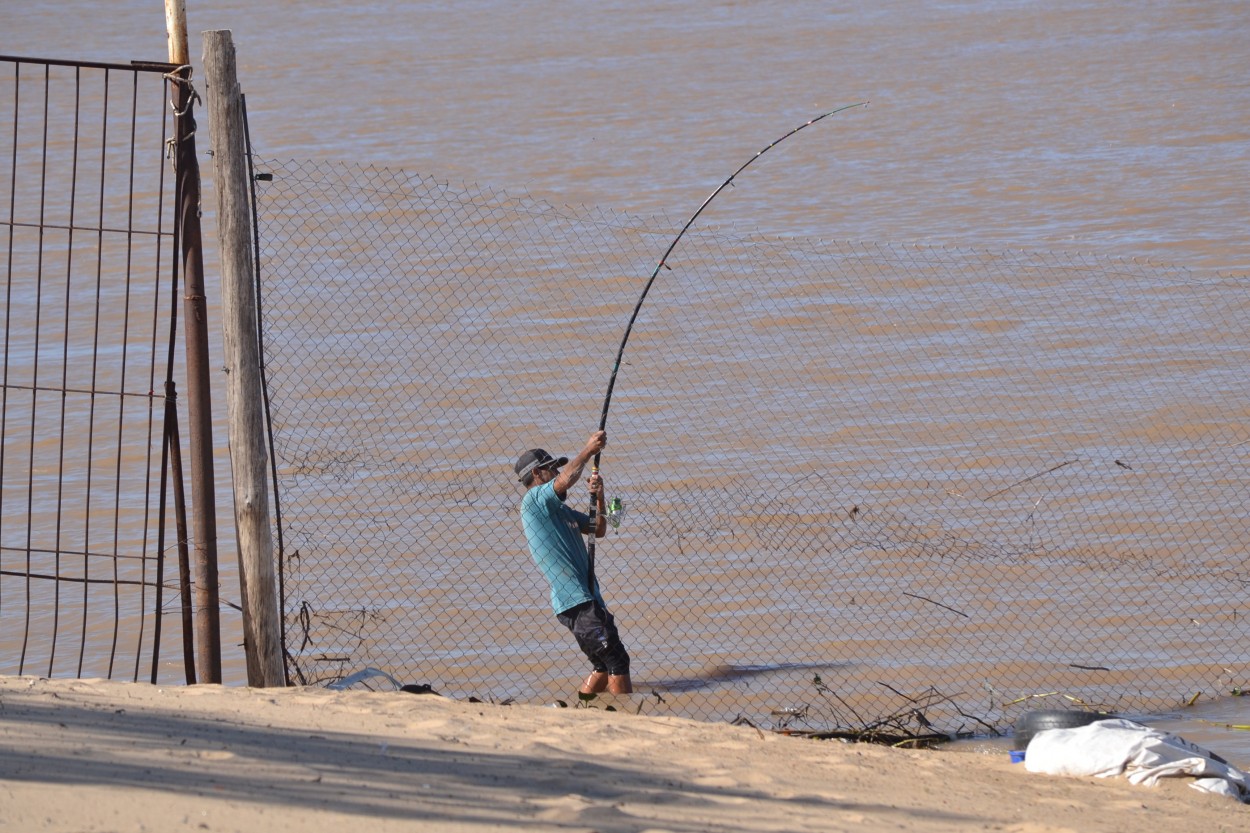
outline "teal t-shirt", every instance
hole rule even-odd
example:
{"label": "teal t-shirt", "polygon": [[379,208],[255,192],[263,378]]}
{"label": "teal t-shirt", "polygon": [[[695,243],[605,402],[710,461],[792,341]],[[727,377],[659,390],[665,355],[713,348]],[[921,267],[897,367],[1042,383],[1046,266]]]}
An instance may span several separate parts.
{"label": "teal t-shirt", "polygon": [[558,614],[580,604],[594,599],[603,604],[597,584],[592,592],[588,587],[588,556],[581,532],[589,523],[589,516],[568,507],[556,494],[553,481],[529,490],[524,497],[521,506],[522,523],[532,557],[551,586],[550,600],[553,611]]}

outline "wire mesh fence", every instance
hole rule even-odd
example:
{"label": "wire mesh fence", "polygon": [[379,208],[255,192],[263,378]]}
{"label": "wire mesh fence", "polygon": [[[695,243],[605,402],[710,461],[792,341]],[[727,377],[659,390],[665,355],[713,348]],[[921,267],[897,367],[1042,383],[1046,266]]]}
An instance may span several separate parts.
{"label": "wire mesh fence", "polygon": [[[635,664],[632,709],[796,728],[859,728],[912,719],[950,731],[1001,726],[1038,702],[1150,711],[1245,682],[1247,488],[1246,279],[1197,278],[1180,268],[1065,253],[1001,252],[787,239],[703,223],[682,239],[643,307],[615,387],[602,475],[625,509],[598,548],[597,575]],[[525,548],[513,462],[528,447],[571,456],[594,430],[621,332],[642,287],[680,223],[576,208],[376,167],[256,158],[259,226],[264,348],[277,464],[288,663],[297,682],[331,682],[370,666],[454,696],[521,702],[568,702],[588,666],[547,603],[547,587]],[[568,503],[584,510],[587,496],[579,484]]]}

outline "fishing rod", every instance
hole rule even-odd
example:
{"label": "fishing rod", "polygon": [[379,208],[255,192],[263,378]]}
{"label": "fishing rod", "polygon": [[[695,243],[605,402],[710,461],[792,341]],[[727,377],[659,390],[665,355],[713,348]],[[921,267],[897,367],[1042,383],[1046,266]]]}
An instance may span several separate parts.
{"label": "fishing rod", "polygon": [[[721,192],[732,184],[735,178],[762,155],[794,134],[826,118],[850,109],[868,106],[869,102],[865,101],[840,107],[822,114],[792,129],[760,150],[737,169],[709,195],[692,215],[666,249],[646,283],[631,314],[618,348],[604,398],[599,425],[599,431],[606,430],[607,419],[615,384],[626,346],[640,311],[661,269],[668,268],[666,262],[686,232],[694,223],[704,210]],[[590,495],[590,531],[587,544],[589,589],[593,594],[595,581],[594,572],[595,534],[597,523],[597,495]],[[592,474],[598,474],[602,451],[595,453],[592,464]]]}

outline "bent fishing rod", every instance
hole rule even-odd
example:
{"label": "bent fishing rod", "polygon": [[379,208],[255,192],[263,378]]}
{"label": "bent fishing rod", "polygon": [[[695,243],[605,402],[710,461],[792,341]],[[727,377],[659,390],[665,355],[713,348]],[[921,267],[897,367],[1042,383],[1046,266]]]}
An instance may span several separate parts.
{"label": "bent fishing rod", "polygon": [[[661,269],[667,268],[667,260],[687,231],[707,207],[717,196],[734,182],[735,178],[762,155],[794,134],[826,118],[850,109],[868,106],[869,102],[865,101],[840,107],[822,114],[792,129],[760,150],[737,169],[709,195],[691,216],[666,249],[646,283],[630,316],[619,346],[608,382],[599,424],[599,431],[606,430],[607,419],[615,384],[626,346],[640,311]],[[590,498],[590,531],[587,544],[589,590],[593,595],[595,586],[594,567],[598,495],[592,494]],[[602,452],[595,453],[592,464],[592,474],[598,474]]]}

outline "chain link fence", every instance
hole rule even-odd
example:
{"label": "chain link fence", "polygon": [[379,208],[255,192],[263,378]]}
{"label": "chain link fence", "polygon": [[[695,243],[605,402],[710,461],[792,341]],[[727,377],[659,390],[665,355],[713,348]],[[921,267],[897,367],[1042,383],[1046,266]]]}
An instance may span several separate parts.
{"label": "chain link fence", "polygon": [[[702,221],[670,256],[639,316],[615,388],[602,469],[609,497],[623,500],[621,521],[598,546],[596,572],[634,661],[631,709],[800,730],[855,729],[912,721],[949,732],[1005,726],[1027,707],[1086,705],[1126,711],[1161,709],[1245,683],[1249,571],[1246,561],[1249,428],[1243,369],[1250,363],[1245,277],[1199,279],[1180,268],[1065,253],[1001,252],[776,238]],[[259,232],[264,351],[277,467],[288,666],[295,682],[325,684],[370,667],[453,696],[534,703],[569,702],[587,666],[571,637],[552,617],[545,584],[525,547],[513,461],[530,446],[572,456],[596,426],[616,347],[639,292],[681,222],[550,205],[535,198],[366,166],[257,159]],[[579,483],[568,501],[584,511],[587,493]]]}

